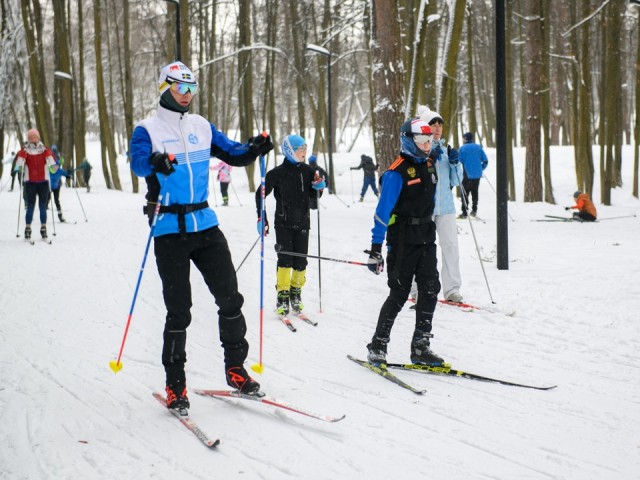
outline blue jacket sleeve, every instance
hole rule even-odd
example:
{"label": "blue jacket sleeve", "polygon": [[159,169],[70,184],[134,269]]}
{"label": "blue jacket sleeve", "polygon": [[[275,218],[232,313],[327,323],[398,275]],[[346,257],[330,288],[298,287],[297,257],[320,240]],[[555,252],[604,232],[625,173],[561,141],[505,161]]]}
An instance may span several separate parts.
{"label": "blue jacket sleeve", "polygon": [[482,167],[483,171],[488,165],[488,158],[486,154],[482,148],[481,151],[481,157]]}
{"label": "blue jacket sleeve", "polygon": [[388,171],[381,177],[381,189],[380,196],[374,217],[374,226],[372,230],[372,244],[382,244],[385,238],[389,220],[400,195],[402,188],[402,176],[398,173],[394,171]]}
{"label": "blue jacket sleeve", "polygon": [[230,139],[216,128],[215,125],[211,124],[212,136],[211,150],[210,155],[222,160],[231,166],[242,167],[249,165],[257,158],[257,154],[249,149],[249,145],[236,142]]}
{"label": "blue jacket sleeve", "polygon": [[137,126],[133,132],[130,144],[131,168],[135,174],[141,177],[147,177],[154,173],[149,161],[152,151],[152,143],[149,135],[145,127]]}

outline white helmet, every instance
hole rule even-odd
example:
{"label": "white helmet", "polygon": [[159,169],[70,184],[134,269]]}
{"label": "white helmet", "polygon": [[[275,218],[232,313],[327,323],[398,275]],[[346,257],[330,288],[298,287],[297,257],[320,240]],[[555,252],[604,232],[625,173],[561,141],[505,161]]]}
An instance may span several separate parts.
{"label": "white helmet", "polygon": [[180,61],[177,61],[164,66],[161,70],[158,82],[160,95],[170,88],[171,84],[178,82],[182,83],[191,84],[197,87],[198,84],[195,76],[189,68]]}

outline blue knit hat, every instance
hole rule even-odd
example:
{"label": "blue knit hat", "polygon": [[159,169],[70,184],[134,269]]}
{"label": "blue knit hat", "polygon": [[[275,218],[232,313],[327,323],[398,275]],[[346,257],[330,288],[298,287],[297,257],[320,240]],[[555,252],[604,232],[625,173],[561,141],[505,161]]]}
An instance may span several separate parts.
{"label": "blue knit hat", "polygon": [[576,198],[581,194],[583,193],[580,191],[575,191],[573,197],[574,198]]}
{"label": "blue knit hat", "polygon": [[308,162],[311,163],[317,163],[317,159],[315,155],[311,155],[308,159]]}
{"label": "blue knit hat", "polygon": [[282,143],[281,150],[286,159],[293,163],[298,163],[295,153],[295,151],[304,146],[306,146],[306,142],[304,138],[298,135],[288,135]]}

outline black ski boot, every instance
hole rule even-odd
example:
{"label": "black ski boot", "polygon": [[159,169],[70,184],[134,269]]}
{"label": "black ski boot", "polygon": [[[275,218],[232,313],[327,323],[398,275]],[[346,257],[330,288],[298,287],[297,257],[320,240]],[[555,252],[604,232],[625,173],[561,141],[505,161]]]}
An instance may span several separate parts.
{"label": "black ski boot", "polygon": [[444,360],[430,349],[430,339],[434,335],[424,333],[417,337],[414,336],[411,347],[411,353],[410,358],[412,363],[431,366],[442,366],[445,364]]}
{"label": "black ski boot", "polygon": [[24,237],[26,240],[30,240],[31,238],[31,236],[32,230],[30,226],[26,226],[25,228]]}
{"label": "black ski boot", "polygon": [[387,345],[388,341],[380,338],[374,335],[371,342],[367,345],[368,353],[367,360],[370,364],[378,366],[386,366]]}
{"label": "black ski boot", "polygon": [[297,287],[292,287],[290,291],[290,305],[294,312],[299,313],[303,311],[304,305],[301,300],[301,288]]}
{"label": "black ski boot", "polygon": [[243,366],[226,367],[226,381],[229,386],[236,389],[241,393],[249,395],[256,395],[260,389],[260,384],[251,378]]}
{"label": "black ski boot", "polygon": [[190,405],[187,395],[186,384],[182,383],[171,386],[167,385],[165,389],[167,395],[166,402],[168,409],[174,409],[179,410],[188,409]]}
{"label": "black ski boot", "polygon": [[43,225],[42,227],[41,225],[40,231],[41,237],[46,240],[48,237],[47,233],[47,229],[45,225]]}
{"label": "black ski boot", "polygon": [[277,297],[277,307],[276,311],[278,315],[285,316],[289,313],[289,304],[290,292],[287,290],[283,290],[278,292]]}

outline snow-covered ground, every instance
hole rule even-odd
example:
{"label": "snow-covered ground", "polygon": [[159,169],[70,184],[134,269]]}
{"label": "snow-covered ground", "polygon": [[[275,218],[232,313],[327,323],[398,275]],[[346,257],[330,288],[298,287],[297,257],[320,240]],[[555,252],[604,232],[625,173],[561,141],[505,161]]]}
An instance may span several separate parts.
{"label": "snow-covered ground", "polygon": [[[203,430],[222,440],[216,451],[208,450],[153,399],[151,392],[163,390],[164,375],[160,357],[165,310],[152,250],[148,258],[124,353],[122,371],[115,376],[108,365],[118,354],[149,231],[141,209],[144,195],[106,190],[100,169],[98,144],[91,144],[93,173],[91,194],[62,187],[62,204],[69,224],[56,224],[53,245],[23,242],[24,218],[17,229],[18,191],[0,193],[0,265],[3,280],[0,306],[0,478],[5,479],[355,479],[422,478],[445,479],[638,479],[640,474],[640,329],[637,317],[640,304],[639,218],[605,219],[639,213],[640,203],[631,196],[632,150],[625,147],[624,187],[613,192],[613,207],[597,206],[602,221],[594,224],[533,222],[546,214],[567,215],[562,206],[572,204],[575,181],[571,148],[553,148],[553,179],[558,205],[514,203],[509,204],[509,271],[496,268],[495,151],[489,150],[491,164],[481,185],[480,215],[487,223],[472,223],[487,271],[485,281],[468,220],[458,222],[465,301],[497,310],[468,312],[440,304],[435,315],[433,348],[459,369],[523,383],[559,386],[551,391],[539,391],[414,372],[396,372],[403,380],[428,391],[422,396],[408,392],[347,360],[347,353],[363,358],[381,305],[387,294],[386,275],[376,276],[363,267],[323,261],[320,294],[318,261],[310,260],[303,296],[307,312],[320,322],[317,328],[301,323],[294,334],[274,317],[275,252],[273,235],[267,236],[265,250],[264,372],[258,379],[271,396],[329,415],[347,415],[341,423],[326,423],[265,405],[238,400],[218,400],[190,394],[192,416]],[[365,262],[376,199],[369,192],[364,203],[356,203],[363,173],[349,170],[367,150],[334,156],[339,198],[324,195],[320,210],[322,255]],[[215,303],[195,268],[193,274],[193,322],[189,330],[187,375],[189,388],[225,388]],[[256,239],[255,206],[243,171],[236,169],[229,207],[216,207],[237,266]],[[257,245],[238,273],[251,347],[248,366],[259,361],[260,254]],[[413,312],[406,307],[397,319],[388,353],[391,361],[408,361]],[[523,198],[524,152],[517,150],[518,198]],[[310,252],[317,252],[316,216],[313,212]],[[129,193],[129,175],[123,163],[120,177]],[[266,201],[272,217],[275,200]]]}

